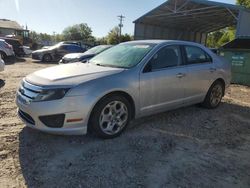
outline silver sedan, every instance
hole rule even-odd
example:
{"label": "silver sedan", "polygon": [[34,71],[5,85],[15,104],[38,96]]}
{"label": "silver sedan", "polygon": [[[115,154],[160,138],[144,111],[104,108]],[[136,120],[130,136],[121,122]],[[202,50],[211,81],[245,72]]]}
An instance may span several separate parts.
{"label": "silver sedan", "polygon": [[203,46],[192,42],[176,41],[169,41],[148,40],[123,43],[107,50],[93,58],[88,64],[76,63],[53,67],[38,71],[24,78],[17,92],[16,102],[18,107],[18,113],[20,118],[24,121],[26,125],[32,128],[51,133],[62,134],[86,134],[88,130],[92,130],[99,136],[103,138],[112,138],[118,136],[124,131],[131,119],[137,118],[185,106],[200,103],[205,107],[212,109],[218,107],[225,92],[230,83],[231,73],[231,68],[230,64]]}

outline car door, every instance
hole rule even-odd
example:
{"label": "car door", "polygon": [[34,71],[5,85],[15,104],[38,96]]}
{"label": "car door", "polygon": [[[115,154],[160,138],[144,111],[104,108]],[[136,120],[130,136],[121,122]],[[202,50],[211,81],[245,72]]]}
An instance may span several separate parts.
{"label": "car door", "polygon": [[204,99],[209,88],[210,87],[215,76],[216,68],[214,64],[213,63],[211,56],[201,48],[196,46],[190,46],[186,45],[188,46],[183,46],[184,54],[185,54],[187,73],[186,78],[188,81],[185,85],[185,103],[195,103],[202,102]]}
{"label": "car door", "polygon": [[64,55],[66,55],[68,51],[66,50],[68,49],[67,45],[62,45],[58,47],[55,51],[55,59],[57,60],[61,59]]}
{"label": "car door", "polygon": [[140,110],[143,115],[154,113],[178,107],[183,104],[184,91],[184,87],[183,80],[186,74],[186,70],[184,66],[181,66],[182,58],[179,46],[165,46],[158,51],[149,61],[146,65],[143,70],[140,74]]}

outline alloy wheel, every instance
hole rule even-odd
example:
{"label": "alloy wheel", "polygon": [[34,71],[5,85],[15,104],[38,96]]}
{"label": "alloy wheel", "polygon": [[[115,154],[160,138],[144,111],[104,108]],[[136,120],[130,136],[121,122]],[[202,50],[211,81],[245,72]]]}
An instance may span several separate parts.
{"label": "alloy wheel", "polygon": [[220,84],[218,84],[214,86],[211,92],[210,98],[210,102],[212,106],[217,106],[221,101],[223,94],[223,89]]}
{"label": "alloy wheel", "polygon": [[106,134],[111,135],[113,135],[121,131],[125,126],[128,120],[128,109],[127,107],[123,102],[119,101],[113,101],[109,103],[103,108],[103,109],[100,115],[99,122],[100,127],[102,131]]}

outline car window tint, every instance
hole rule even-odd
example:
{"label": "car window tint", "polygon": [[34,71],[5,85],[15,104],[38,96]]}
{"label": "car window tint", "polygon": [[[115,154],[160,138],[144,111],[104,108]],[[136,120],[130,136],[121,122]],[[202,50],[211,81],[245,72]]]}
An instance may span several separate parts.
{"label": "car window tint", "polygon": [[192,64],[207,63],[212,61],[211,58],[205,51],[198,47],[190,46],[185,46],[186,55],[187,60],[187,64]]}
{"label": "car window tint", "polygon": [[81,51],[81,47],[79,46],[73,46],[73,48],[72,48],[74,52],[78,52]]}
{"label": "car window tint", "polygon": [[80,47],[75,45],[69,45],[68,47],[67,45],[67,50],[71,52],[79,52],[80,51]]}
{"label": "car window tint", "polygon": [[159,50],[150,61],[151,66],[152,70],[156,70],[164,68],[178,66],[179,63],[180,65],[180,60],[181,56],[180,55],[180,51],[178,46],[167,46],[169,47],[165,47]]}

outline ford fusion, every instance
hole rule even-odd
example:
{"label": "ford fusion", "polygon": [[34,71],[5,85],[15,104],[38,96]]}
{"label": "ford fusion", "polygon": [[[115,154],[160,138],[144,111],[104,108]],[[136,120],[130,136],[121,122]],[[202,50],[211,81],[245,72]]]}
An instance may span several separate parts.
{"label": "ford fusion", "polygon": [[189,105],[200,103],[205,107],[212,109],[218,107],[225,92],[230,83],[230,64],[203,46],[195,43],[180,41],[167,41],[150,40],[146,41],[136,41],[123,43],[113,47],[94,57],[88,64],[78,63],[68,64],[47,68],[36,72],[29,75],[24,78],[17,92],[16,100],[19,116],[27,126],[32,128],[50,133],[78,135],[79,134],[85,134],[90,130],[95,132],[99,137],[106,138],[112,138],[121,134],[127,126],[130,120],[141,117]]}

